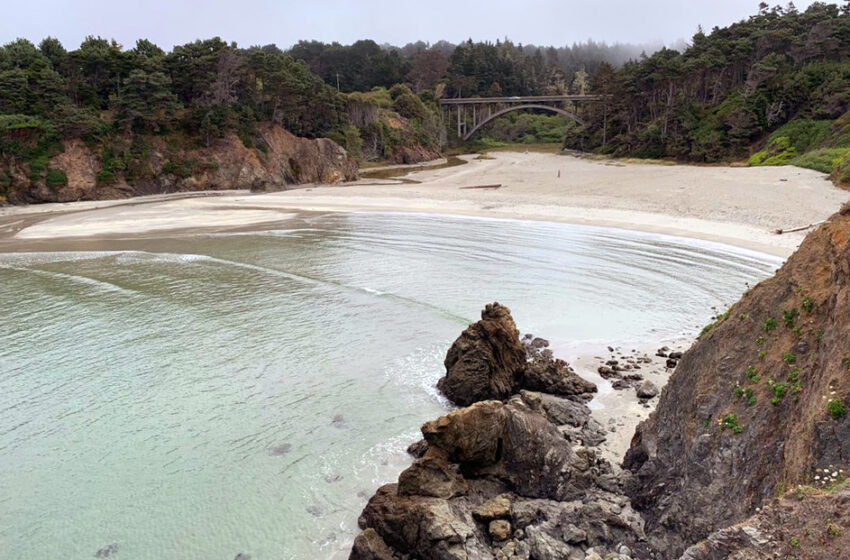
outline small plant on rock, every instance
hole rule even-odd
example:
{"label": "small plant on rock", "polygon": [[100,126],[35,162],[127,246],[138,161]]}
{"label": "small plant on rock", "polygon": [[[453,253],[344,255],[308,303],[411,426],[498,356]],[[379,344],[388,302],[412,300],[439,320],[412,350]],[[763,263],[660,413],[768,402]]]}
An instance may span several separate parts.
{"label": "small plant on rock", "polygon": [[749,381],[753,383],[757,383],[761,380],[757,372],[753,366],[749,366],[746,370],[746,375]]}
{"label": "small plant on rock", "polygon": [[840,527],[831,520],[827,521],[827,534],[828,538],[832,539],[837,537],[841,535],[841,531]]}
{"label": "small plant on rock", "polygon": [[829,413],[833,419],[838,420],[842,419],[846,416],[847,412],[846,407],[843,401],[839,399],[833,399],[829,400],[827,404],[827,409]]}
{"label": "small plant on rock", "polygon": [[808,313],[810,313],[813,311],[815,304],[813,300],[809,297],[808,296],[804,296],[802,300],[802,306],[804,310]]}
{"label": "small plant on rock", "polygon": [[784,397],[785,397],[790,386],[787,382],[777,382],[772,379],[768,381],[768,386],[774,396],[770,401],[772,405],[778,405]]}
{"label": "small plant on rock", "polygon": [[782,312],[785,325],[788,329],[793,329],[795,325],[795,321],[799,314],[797,308],[794,308],[790,310],[785,310]]}
{"label": "small plant on rock", "polygon": [[797,536],[791,538],[790,543],[791,547],[795,547],[793,548],[799,547],[800,543],[800,541],[799,537],[795,537]]}
{"label": "small plant on rock", "polygon": [[772,317],[768,317],[762,327],[763,332],[770,332],[776,329],[777,325],[776,319]]}
{"label": "small plant on rock", "polygon": [[736,415],[731,414],[726,416],[721,420],[720,425],[721,431],[728,429],[732,430],[734,434],[740,434],[743,430],[737,419]]}

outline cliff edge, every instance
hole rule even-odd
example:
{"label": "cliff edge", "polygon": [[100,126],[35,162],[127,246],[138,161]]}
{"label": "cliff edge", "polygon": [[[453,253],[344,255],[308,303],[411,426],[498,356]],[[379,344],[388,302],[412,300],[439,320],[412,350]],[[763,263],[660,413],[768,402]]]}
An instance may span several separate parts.
{"label": "cliff edge", "polygon": [[850,419],[847,414],[850,372],[850,205],[806,238],[800,248],[774,276],[753,288],[714,325],[708,326],[698,341],[686,352],[662,394],[656,410],[637,430],[623,464],[634,475],[625,487],[634,507],[643,515],[650,544],[664,558],[678,558],[687,547],[728,526],[739,523],[771,503],[781,492],[801,484],[836,485],[850,469]]}

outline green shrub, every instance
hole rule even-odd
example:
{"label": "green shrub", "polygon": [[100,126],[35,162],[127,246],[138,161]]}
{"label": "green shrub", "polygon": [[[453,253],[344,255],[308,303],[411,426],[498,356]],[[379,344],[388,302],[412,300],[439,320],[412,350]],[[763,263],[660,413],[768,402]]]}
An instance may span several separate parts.
{"label": "green shrub", "polygon": [[765,332],[770,332],[776,329],[777,325],[776,319],[772,317],[768,317],[763,325],[762,330]]}
{"label": "green shrub", "polygon": [[827,409],[832,418],[836,420],[839,420],[845,417],[847,413],[845,403],[839,399],[831,399],[827,404]]}
{"label": "green shrub", "polygon": [[829,174],[833,172],[839,164],[850,156],[850,148],[823,148],[808,152],[797,157],[791,161],[791,164],[800,167],[811,169]]}
{"label": "green shrub", "polygon": [[790,352],[785,352],[783,355],[783,360],[785,363],[790,365],[796,363],[796,355]]}
{"label": "green shrub", "polygon": [[172,160],[167,161],[162,165],[162,174],[171,174],[183,179],[189,178],[192,174],[194,165],[196,162],[192,159],[188,160],[180,160],[176,161]]}
{"label": "green shrub", "polygon": [[743,430],[742,426],[739,423],[737,418],[735,414],[729,414],[723,418],[720,425],[721,431],[728,429],[732,430],[734,434],[740,434]]}
{"label": "green shrub", "polygon": [[107,169],[101,169],[98,173],[96,177],[97,184],[102,185],[107,185],[115,183],[117,179],[114,173]]}
{"label": "green shrub", "polygon": [[746,371],[746,374],[749,381],[753,383],[757,383],[761,380],[756,370],[753,366],[749,366]]}
{"label": "green shrub", "polygon": [[809,297],[808,296],[804,296],[802,300],[802,306],[804,310],[808,313],[810,313],[813,311],[815,304],[813,300]]}
{"label": "green shrub", "polygon": [[748,165],[753,166],[769,166],[788,165],[797,155],[797,150],[791,143],[790,138],[784,136],[771,139],[766,149],[755,153],[748,159]]}
{"label": "green shrub", "polygon": [[67,175],[64,170],[53,168],[49,168],[46,175],[45,184],[49,187],[58,187],[67,185],[68,181]]}
{"label": "green shrub", "polygon": [[774,405],[777,405],[786,396],[788,389],[792,386],[788,383],[784,382],[777,382],[771,379],[768,383],[768,387],[773,394],[774,395],[770,402]]}
{"label": "green shrub", "polygon": [[783,318],[786,328],[793,329],[795,325],[795,321],[799,314],[798,309],[794,308],[790,310],[782,310]]}

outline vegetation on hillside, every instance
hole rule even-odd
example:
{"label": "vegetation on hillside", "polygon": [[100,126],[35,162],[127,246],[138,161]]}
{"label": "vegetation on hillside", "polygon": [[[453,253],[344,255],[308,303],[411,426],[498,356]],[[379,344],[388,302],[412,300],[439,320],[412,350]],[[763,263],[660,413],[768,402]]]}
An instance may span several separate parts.
{"label": "vegetation on hillside", "polygon": [[588,105],[582,115],[587,125],[574,130],[567,138],[567,147],[591,149],[610,154],[660,158],[665,157],[704,162],[748,158],[751,165],[795,164],[833,173],[841,183],[850,179],[850,127],[850,20],[850,3],[843,6],[817,2],[801,13],[791,4],[771,8],[762,3],[756,15],[725,28],[716,28],[707,34],[700,30],[683,52],[664,49],[616,69],[604,63],[589,77],[589,91],[610,96],[605,103]]}

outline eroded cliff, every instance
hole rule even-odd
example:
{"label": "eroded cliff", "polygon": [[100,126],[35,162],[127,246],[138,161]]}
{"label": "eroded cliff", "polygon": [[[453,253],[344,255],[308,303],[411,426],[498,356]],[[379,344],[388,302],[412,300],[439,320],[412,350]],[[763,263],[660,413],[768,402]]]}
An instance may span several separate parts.
{"label": "eroded cliff", "polygon": [[[51,158],[47,178],[34,174],[25,165],[9,162],[10,173],[7,199],[12,203],[60,202],[122,198],[132,196],[187,191],[234,189],[250,189],[256,191],[280,190],[289,185],[304,183],[334,183],[357,179],[357,165],[345,150],[331,140],[298,138],[278,125],[259,125],[257,135],[250,147],[232,132],[204,147],[188,147],[180,139],[158,136],[145,139],[135,138],[125,149],[133,155],[123,159],[115,154],[96,152],[79,139],[66,141],[63,152]],[[50,176],[59,178],[51,183]]]}
{"label": "eroded cliff", "polygon": [[687,351],[661,396],[657,409],[637,430],[623,465],[634,474],[626,489],[635,508],[643,514],[650,543],[665,558],[678,558],[685,549],[713,532],[746,519],[782,491],[804,483],[820,482],[823,470],[850,469],[850,419],[846,413],[850,383],[850,207],[846,207],[810,235],[776,275],[753,288]]}

